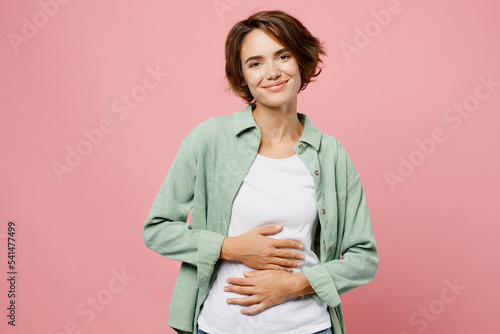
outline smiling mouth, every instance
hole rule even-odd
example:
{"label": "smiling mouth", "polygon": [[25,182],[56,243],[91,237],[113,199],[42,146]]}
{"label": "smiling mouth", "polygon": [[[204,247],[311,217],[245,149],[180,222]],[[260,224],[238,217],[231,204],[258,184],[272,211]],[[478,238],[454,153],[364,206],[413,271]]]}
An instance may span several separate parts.
{"label": "smiling mouth", "polygon": [[286,84],[288,81],[289,80],[280,83],[277,83],[273,85],[262,87],[265,88],[267,90],[277,92],[275,91],[280,91]]}
{"label": "smiling mouth", "polygon": [[287,80],[288,81],[284,81],[279,83],[271,84],[273,85],[264,86],[264,88],[270,88],[279,87],[286,83],[287,82],[289,81]]}

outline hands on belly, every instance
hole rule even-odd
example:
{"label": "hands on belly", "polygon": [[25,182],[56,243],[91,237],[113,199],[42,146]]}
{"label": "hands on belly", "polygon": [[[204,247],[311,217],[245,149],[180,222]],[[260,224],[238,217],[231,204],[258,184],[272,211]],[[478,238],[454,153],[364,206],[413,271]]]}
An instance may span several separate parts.
{"label": "hands on belly", "polygon": [[244,272],[245,278],[228,278],[227,282],[232,285],[225,286],[224,290],[249,296],[244,298],[231,298],[227,300],[228,304],[249,305],[258,304],[250,309],[242,309],[241,314],[256,314],[272,306],[283,302],[290,298],[314,292],[304,274],[300,273],[291,273],[293,267],[300,267],[301,263],[292,259],[304,260],[304,254],[294,251],[280,248],[291,248],[300,249],[304,246],[298,241],[287,239],[274,239],[265,236],[280,232],[284,228],[280,225],[270,225],[272,226],[257,227],[236,237],[228,237],[224,238],[220,257],[227,260],[233,260],[241,262],[251,268],[258,269],[257,271]]}

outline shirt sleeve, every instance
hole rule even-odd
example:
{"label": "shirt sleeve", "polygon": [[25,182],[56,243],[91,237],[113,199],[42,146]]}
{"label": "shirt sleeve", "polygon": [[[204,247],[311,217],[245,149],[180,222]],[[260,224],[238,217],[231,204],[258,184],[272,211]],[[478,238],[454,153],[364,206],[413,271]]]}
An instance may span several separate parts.
{"label": "shirt sleeve", "polygon": [[337,307],[341,302],[339,296],[357,287],[371,282],[375,277],[378,267],[378,252],[372,228],[365,194],[361,182],[359,174],[353,169],[352,162],[347,158],[350,165],[352,179],[348,179],[346,189],[344,225],[342,244],[342,259],[336,259],[302,270],[315,292],[312,297],[317,301],[325,301],[330,307]]}
{"label": "shirt sleeve", "polygon": [[143,228],[143,239],[147,247],[165,257],[187,263],[197,267],[197,280],[198,288],[202,287],[209,279],[214,269],[215,264],[219,258],[224,235],[204,229],[194,229],[187,221],[189,213],[193,206],[196,180],[197,160],[193,147],[195,146],[194,139],[195,128],[182,142],[163,183],[153,203]]}

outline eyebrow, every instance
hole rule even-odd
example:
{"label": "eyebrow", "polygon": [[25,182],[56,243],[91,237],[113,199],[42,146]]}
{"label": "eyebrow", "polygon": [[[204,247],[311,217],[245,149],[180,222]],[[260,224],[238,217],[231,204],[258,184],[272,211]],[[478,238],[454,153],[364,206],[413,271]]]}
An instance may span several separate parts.
{"label": "eyebrow", "polygon": [[[262,55],[259,55],[255,56],[251,56],[246,59],[244,63],[245,64],[250,61],[253,60],[262,59],[263,57]],[[282,48],[274,53],[274,56],[276,56],[282,53],[284,53],[288,51],[286,48]]]}

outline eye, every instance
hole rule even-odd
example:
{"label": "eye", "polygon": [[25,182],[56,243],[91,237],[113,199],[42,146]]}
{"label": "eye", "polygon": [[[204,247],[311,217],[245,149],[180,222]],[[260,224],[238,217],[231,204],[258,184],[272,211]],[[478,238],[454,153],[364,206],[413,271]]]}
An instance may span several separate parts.
{"label": "eye", "polygon": [[254,67],[255,64],[260,64],[258,62],[255,62],[251,63],[249,67],[251,68]]}
{"label": "eye", "polygon": [[286,54],[283,54],[279,56],[279,58],[284,57],[286,57],[283,59],[292,58],[290,56]]}

